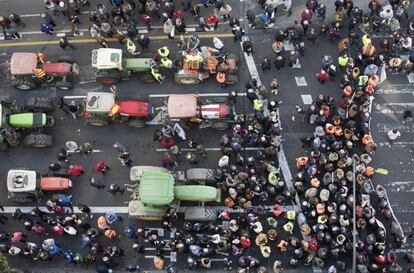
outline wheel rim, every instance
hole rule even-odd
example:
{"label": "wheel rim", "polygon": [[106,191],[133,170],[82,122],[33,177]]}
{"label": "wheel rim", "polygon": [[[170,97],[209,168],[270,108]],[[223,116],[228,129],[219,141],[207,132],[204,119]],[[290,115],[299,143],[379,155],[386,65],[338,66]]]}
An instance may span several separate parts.
{"label": "wheel rim", "polygon": [[192,78],[181,78],[180,81],[180,83],[185,84],[193,84],[197,83],[197,80]]}
{"label": "wheel rim", "polygon": [[19,84],[15,86],[17,87],[16,88],[23,90],[28,90],[34,87],[30,86],[32,85],[26,84]]}

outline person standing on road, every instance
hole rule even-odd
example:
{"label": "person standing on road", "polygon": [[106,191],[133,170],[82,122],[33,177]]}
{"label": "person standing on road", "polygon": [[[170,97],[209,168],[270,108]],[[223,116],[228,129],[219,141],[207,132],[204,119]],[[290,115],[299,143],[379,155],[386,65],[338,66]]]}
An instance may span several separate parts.
{"label": "person standing on road", "polygon": [[148,49],[150,42],[150,38],[146,35],[142,34],[140,35],[139,35],[137,39],[137,43],[141,46],[142,50],[147,49]]}
{"label": "person standing on road", "polygon": [[105,163],[105,162],[101,160],[101,161],[98,162],[95,168],[95,171],[104,175],[106,174],[106,171],[110,169]]}
{"label": "person standing on road", "polygon": [[20,16],[15,13],[9,13],[9,16],[12,26],[18,27],[22,26],[24,29],[25,25],[22,21]]}
{"label": "person standing on road", "polygon": [[64,50],[66,50],[68,46],[69,47],[72,49],[76,49],[76,47],[68,41],[67,37],[66,36],[61,38],[60,38],[59,42],[59,46]]}
{"label": "person standing on road", "polygon": [[45,7],[47,11],[53,13],[54,16],[58,16],[59,15],[59,11],[58,7],[54,2],[50,0],[46,0],[45,3]]}
{"label": "person standing on road", "polygon": [[126,166],[131,167],[132,160],[131,160],[129,152],[125,151],[126,152],[123,152],[119,154],[118,158],[120,161],[122,166]]}
{"label": "person standing on road", "polygon": [[99,33],[98,32],[95,36],[95,38],[98,44],[100,44],[102,47],[107,48],[109,47],[106,39]]}
{"label": "person standing on road", "polygon": [[6,36],[6,29],[8,29],[11,25],[11,20],[8,18],[4,16],[0,16],[0,26],[2,27],[4,36],[6,38],[7,34]]}
{"label": "person standing on road", "polygon": [[80,152],[81,155],[85,155],[86,156],[90,154],[88,153],[92,153],[92,146],[89,142],[85,142],[81,144],[79,148]]}
{"label": "person standing on road", "polygon": [[68,175],[72,175],[77,177],[81,176],[84,172],[84,170],[82,166],[80,165],[71,165],[68,170],[68,172],[67,170]]}
{"label": "person standing on road", "polygon": [[387,135],[390,143],[391,144],[401,136],[400,130],[399,132],[397,129],[393,129],[389,131],[388,131]]}
{"label": "person standing on road", "polygon": [[405,124],[408,122],[413,121],[413,116],[414,118],[412,111],[408,109],[409,110],[405,110],[403,113],[403,119],[402,123]]}
{"label": "person standing on road", "polygon": [[47,23],[43,23],[41,26],[40,31],[46,34],[53,35],[53,30],[54,32],[53,26]]}
{"label": "person standing on road", "polygon": [[113,147],[118,153],[122,153],[127,151],[125,147],[125,146],[118,142],[117,141],[114,145],[113,143]]}

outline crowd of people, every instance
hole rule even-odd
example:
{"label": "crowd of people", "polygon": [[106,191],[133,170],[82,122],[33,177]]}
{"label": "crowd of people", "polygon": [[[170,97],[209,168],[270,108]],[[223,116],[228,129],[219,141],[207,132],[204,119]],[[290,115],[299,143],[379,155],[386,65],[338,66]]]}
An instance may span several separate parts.
{"label": "crowd of people", "polygon": [[[305,46],[317,46],[325,36],[338,48],[338,56],[322,55],[320,66],[314,71],[321,85],[330,79],[339,81],[337,95],[321,95],[306,109],[298,104],[296,108],[303,121],[313,125],[315,132],[301,139],[304,153],[297,156],[296,169],[292,181],[287,181],[280,169],[278,157],[281,147],[282,127],[280,122],[277,79],[273,79],[268,86],[253,78],[246,82],[244,92],[253,109],[252,113],[236,113],[231,131],[223,135],[220,140],[221,153],[215,174],[216,186],[222,190],[224,204],[229,208],[219,213],[217,222],[211,223],[186,222],[180,227],[175,222],[177,216],[171,211],[164,216],[163,228],[177,227],[170,242],[144,226],[123,223],[124,230],[114,227],[123,220],[117,213],[109,211],[103,215],[97,215],[85,204],[77,204],[78,215],[74,210],[70,195],[60,194],[46,201],[46,211],[36,208],[29,213],[23,213],[18,209],[12,214],[27,231],[0,232],[0,252],[15,256],[22,256],[37,261],[63,260],[69,264],[95,264],[97,273],[110,272],[120,264],[126,252],[114,240],[122,233],[134,251],[143,255],[148,244],[156,250],[153,262],[154,269],[165,269],[171,273],[179,271],[174,263],[167,264],[163,255],[167,247],[186,258],[185,266],[188,270],[215,268],[213,256],[223,255],[224,269],[243,273],[253,270],[263,273],[310,265],[327,269],[329,273],[344,272],[350,268],[350,255],[355,247],[357,254],[357,272],[403,272],[394,252],[407,240],[392,213],[383,187],[375,186],[375,172],[371,163],[377,147],[370,131],[372,97],[384,78],[385,67],[403,73],[409,73],[413,70],[414,55],[410,55],[414,28],[414,17],[409,17],[406,11],[409,5],[408,0],[390,0],[385,4],[375,0],[370,1],[368,7],[359,7],[351,0],[336,0],[334,21],[326,19],[326,4],[313,0],[308,0],[297,21],[291,26],[278,30],[268,52],[274,52],[274,63],[276,70],[281,71],[287,62],[292,68],[305,51]],[[104,47],[108,47],[106,37],[114,37],[122,44],[129,41],[137,42],[143,49],[148,47],[149,37],[137,34],[137,25],[142,24],[151,30],[153,20],[162,20],[164,33],[171,39],[178,33],[186,33],[185,12],[190,11],[201,30],[216,29],[220,20],[229,23],[238,42],[244,34],[239,18],[231,16],[232,7],[221,0],[200,1],[205,7],[214,9],[207,18],[200,16],[200,4],[193,1],[182,1],[179,8],[172,1],[110,0],[108,5],[100,4],[88,13],[92,24],[90,34]],[[185,159],[191,164],[198,164],[209,156],[202,144],[195,139],[188,139],[186,126],[178,123],[165,125],[154,133],[154,139],[169,151],[161,157],[161,165],[174,172]],[[53,35],[54,19],[60,15],[67,17],[75,34],[79,32],[81,9],[91,7],[88,0],[46,0],[41,31]],[[83,167],[74,163],[72,154],[77,153],[87,156],[93,151],[90,143],[77,144],[71,140],[58,154],[57,161],[49,166],[50,171],[76,177],[84,175]],[[106,188],[111,193],[124,192],[124,187],[116,184],[107,185],[99,179],[112,169],[103,161],[98,161],[90,185],[99,189]],[[277,18],[278,8],[264,1],[257,1],[263,9],[261,20],[267,29]],[[0,19],[5,36],[11,35],[12,26],[25,27],[17,13]],[[131,167],[131,155],[121,143],[114,143],[114,148],[121,166]],[[64,236],[76,236],[81,238],[82,246],[75,251],[61,247],[58,240]],[[390,37],[376,41],[366,32],[388,31]],[[249,10],[246,15],[250,28],[258,28],[254,10]],[[241,102],[237,91],[229,91],[228,102],[233,106]],[[140,270],[139,262],[125,261],[125,270],[132,272]],[[252,41],[243,42],[243,49],[247,55],[254,54]],[[261,66],[263,73],[272,69],[271,59],[266,57]],[[413,120],[412,111],[406,110],[402,117],[404,125]],[[288,260],[272,260],[273,253],[289,253]],[[292,16],[291,1],[284,0],[282,10]],[[62,49],[75,48],[65,37],[60,42]],[[392,142],[402,134],[392,129],[387,135]],[[182,155],[181,143],[188,143],[193,150]],[[288,42],[294,44],[294,49],[286,52],[283,45]],[[409,253],[405,256],[411,264],[414,260],[414,253]],[[33,238],[47,234],[48,238],[42,242]],[[245,147],[256,147],[257,152],[247,152]],[[357,231],[355,246],[353,238],[354,223]],[[0,214],[0,223],[8,219]],[[122,32],[121,27],[127,27],[127,35]],[[408,54],[409,58],[402,58],[400,54]],[[414,272],[412,265],[406,272]],[[233,212],[239,208],[245,213]],[[221,43],[220,51],[226,48]]]}

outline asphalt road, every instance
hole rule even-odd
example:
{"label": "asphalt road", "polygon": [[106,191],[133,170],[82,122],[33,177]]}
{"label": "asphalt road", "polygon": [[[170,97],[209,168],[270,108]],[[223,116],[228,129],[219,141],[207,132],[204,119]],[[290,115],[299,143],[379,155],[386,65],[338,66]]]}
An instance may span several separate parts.
{"label": "asphalt road", "polygon": [[[57,152],[69,139],[79,143],[90,142],[95,149],[100,151],[85,157],[72,155],[71,162],[83,165],[87,171],[82,177],[74,179],[74,188],[68,192],[73,195],[74,204],[83,203],[97,207],[125,207],[129,199],[128,193],[114,195],[90,186],[88,180],[93,176],[103,180],[106,184],[117,183],[121,185],[129,181],[129,170],[121,166],[111,145],[117,141],[123,143],[131,153],[134,165],[160,165],[161,146],[151,139],[156,126],[149,126],[143,129],[132,129],[123,124],[112,124],[108,127],[98,128],[84,125],[82,118],[75,120],[58,109],[54,113],[57,120],[56,127],[47,130],[54,136],[55,146],[49,149],[31,150],[21,146],[1,155],[0,177],[5,177],[8,170],[15,167],[24,167],[46,172],[49,163],[56,161]],[[374,166],[389,169],[389,175],[376,174],[373,182],[386,186],[396,215],[406,232],[411,231],[413,207],[412,198],[413,152],[406,151],[413,147],[413,125],[401,126],[401,110],[411,107],[414,99],[412,92],[413,88],[404,75],[390,75],[387,81],[375,96],[371,129],[375,140],[381,144],[374,158]],[[278,79],[281,87],[278,97],[283,103],[280,109],[283,131],[283,146],[287,161],[291,167],[296,157],[304,153],[300,143],[300,137],[310,134],[313,130],[312,126],[302,122],[296,113],[295,104],[307,104],[319,94],[330,94],[337,98],[341,95],[337,81],[329,81],[322,87],[317,81],[315,75],[319,67],[321,55],[328,54],[335,58],[337,54],[336,47],[323,39],[318,47],[306,46],[305,56],[300,58],[300,68],[284,68],[280,73],[273,70],[263,73],[259,71],[261,81],[267,86],[274,77]],[[15,90],[8,86],[8,79],[4,77],[8,60],[13,52],[26,51],[44,51],[51,60],[64,52],[55,44],[49,44],[17,46],[3,46],[13,42],[5,41],[0,43],[0,67],[2,71],[0,81],[0,94],[10,94],[20,102],[30,96],[43,96],[84,95],[90,91],[104,91],[108,88],[94,82],[94,72],[90,64],[90,51],[98,47],[96,43],[77,43],[77,50],[68,50],[65,54],[71,55],[81,67],[81,73],[73,90],[66,92],[58,91],[52,87],[43,87],[37,90],[25,92]],[[228,51],[240,57],[239,82],[236,86],[228,87],[224,90],[213,79],[209,79],[197,86],[180,86],[169,79],[162,85],[141,83],[138,75],[117,85],[120,97],[131,98],[135,96],[144,97],[151,95],[166,95],[176,93],[225,94],[234,89],[244,93],[244,83],[251,77],[238,43],[234,43],[232,37],[222,39]],[[272,57],[271,44],[276,30],[249,30],[249,36],[254,45],[254,59],[257,65],[266,57]],[[30,272],[73,272],[74,267],[56,259],[52,264],[38,263],[20,259],[11,259],[12,265],[21,268],[35,268]],[[0,1],[0,10],[32,15],[42,12],[41,4],[31,1],[15,0],[17,1]],[[132,242],[123,237],[116,239],[126,251],[127,255],[119,264],[138,262],[143,269],[150,269],[152,260],[144,257],[154,255],[154,250],[148,249],[146,255],[136,254],[131,249]],[[221,133],[210,129],[190,130],[188,136],[194,138],[208,148],[217,148]],[[38,33],[40,19],[35,16],[29,16],[25,18],[28,26],[22,31],[24,42],[45,41],[50,38]],[[158,36],[151,43],[149,53],[162,46],[168,45],[175,56],[176,41],[165,39],[161,29],[156,28],[149,34]],[[232,0],[233,14],[242,16],[246,9],[252,8],[259,12],[254,1],[238,1]],[[396,127],[402,132],[402,136],[391,148],[386,142],[386,129]],[[208,151],[207,160],[200,161],[199,166],[212,168],[216,167],[220,155],[219,151]],[[294,15],[288,18],[281,10],[275,27],[283,25],[293,20],[304,5],[294,2]],[[68,236],[63,236],[57,240],[64,248],[75,250],[81,244]],[[95,173],[94,168],[98,160],[105,160],[111,169],[105,177]],[[3,206],[17,206],[7,199],[7,190],[4,182],[0,187],[0,196]],[[275,256],[268,260],[262,261],[270,267],[274,259],[289,260],[289,253],[280,253],[274,250]],[[130,222],[137,226],[160,228],[160,223],[142,223],[135,221]],[[244,97],[240,97],[238,102],[247,114],[250,109]],[[227,24],[221,24],[217,33],[229,33],[230,29]],[[313,268],[303,268],[293,269],[288,267],[289,272],[311,272]],[[56,32],[63,32],[69,28],[65,25],[61,25],[59,16]],[[213,264],[216,272],[222,269],[221,256]],[[204,45],[212,45],[213,34],[201,40]],[[164,99],[152,97],[150,101],[155,105],[162,105]],[[82,29],[88,28],[87,15],[82,14]],[[177,263],[181,268],[187,255],[178,255]],[[414,248],[411,241],[404,246],[405,251]],[[9,228],[23,225],[10,220]],[[74,39],[89,39],[89,33],[83,31],[85,35]],[[192,166],[184,162],[179,168],[184,170]],[[206,9],[202,8],[204,16],[211,12],[213,8]],[[88,272],[88,268],[80,267],[75,270]],[[124,216],[124,222],[117,227],[122,232],[122,225],[128,221]],[[304,78],[307,85],[297,86]],[[115,48],[120,46],[116,41],[110,44]],[[280,233],[280,238],[287,238],[287,234]],[[170,234],[164,230],[165,238],[169,238]],[[93,3],[105,3],[108,1],[93,1]],[[190,14],[187,24],[192,24]],[[172,256],[168,250],[165,256]],[[255,251],[253,255],[261,255]],[[48,194],[42,200],[47,200]],[[179,220],[177,226],[183,223]]]}

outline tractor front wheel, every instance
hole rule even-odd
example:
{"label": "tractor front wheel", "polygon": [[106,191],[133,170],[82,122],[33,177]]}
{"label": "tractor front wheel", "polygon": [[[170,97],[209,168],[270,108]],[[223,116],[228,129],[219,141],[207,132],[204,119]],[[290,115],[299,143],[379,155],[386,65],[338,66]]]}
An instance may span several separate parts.
{"label": "tractor front wheel", "polygon": [[53,139],[51,135],[41,134],[31,134],[24,138],[24,144],[29,147],[36,148],[44,148],[49,147],[53,145]]}
{"label": "tractor front wheel", "polygon": [[107,119],[98,117],[87,117],[85,120],[85,124],[93,126],[102,127],[102,126],[106,126],[110,123],[109,122]]}
{"label": "tractor front wheel", "polygon": [[175,82],[180,84],[189,85],[195,85],[200,83],[201,81],[198,77],[190,75],[181,75],[178,73],[176,73],[175,78]]}
{"label": "tractor front wheel", "polygon": [[12,80],[12,86],[17,89],[20,90],[30,90],[36,88],[37,85],[34,79],[32,78],[28,78],[16,78]]}

